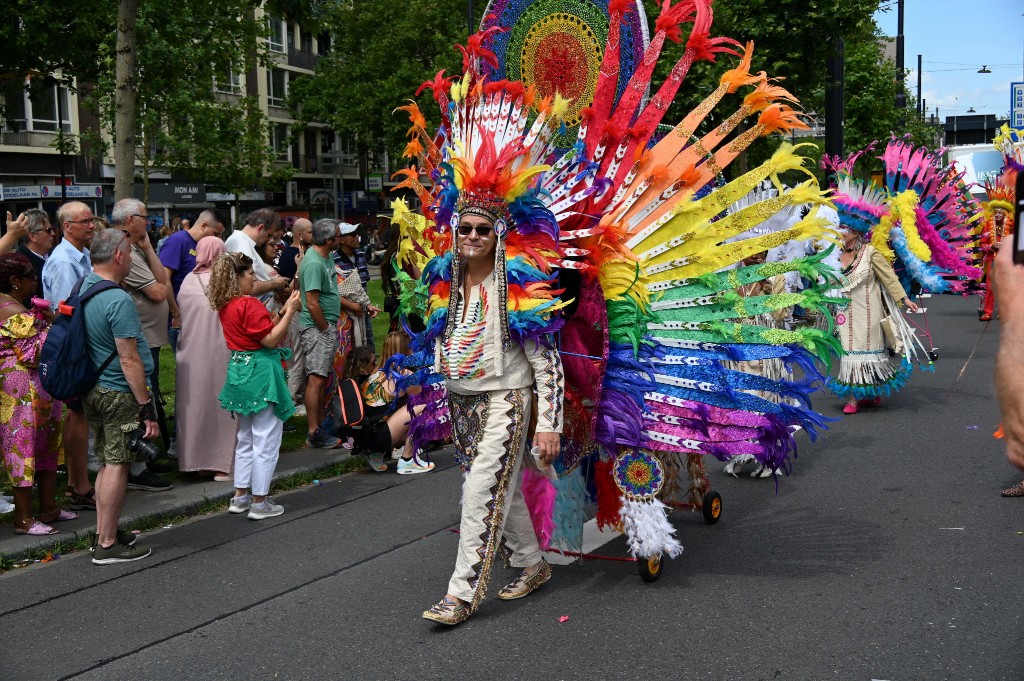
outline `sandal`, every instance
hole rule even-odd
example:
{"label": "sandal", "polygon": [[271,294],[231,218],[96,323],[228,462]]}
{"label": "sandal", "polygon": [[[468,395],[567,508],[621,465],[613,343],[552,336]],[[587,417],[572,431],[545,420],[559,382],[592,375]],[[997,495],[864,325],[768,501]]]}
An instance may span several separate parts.
{"label": "sandal", "polygon": [[46,523],[61,522],[75,520],[79,518],[80,514],[63,509],[58,509],[56,516],[48,519],[40,515],[40,520]]}
{"label": "sandal", "polygon": [[514,600],[527,596],[551,578],[552,572],[550,565],[546,561],[542,559],[542,565],[533,574],[527,575],[526,570],[518,577],[502,589],[499,593],[497,597],[502,600]]}
{"label": "sandal", "polygon": [[857,404],[846,404],[843,408],[842,413],[848,415],[856,414],[858,412],[858,408]]}
{"label": "sandal", "polygon": [[59,530],[37,520],[34,520],[31,526],[26,529],[22,527],[14,526],[14,533],[18,535],[43,536],[53,535],[59,533]]}
{"label": "sandal", "polygon": [[91,488],[84,494],[79,494],[74,490],[69,488],[65,493],[65,497],[68,502],[69,509],[75,510],[96,511],[95,494],[95,489]]}
{"label": "sandal", "polygon": [[1001,491],[1001,496],[1006,497],[1024,497],[1024,481],[1022,481],[1014,486]]}
{"label": "sandal", "polygon": [[429,620],[442,624],[453,626],[465,621],[472,614],[469,604],[453,598],[451,599],[446,595],[443,599],[428,610],[423,612],[422,617]]}

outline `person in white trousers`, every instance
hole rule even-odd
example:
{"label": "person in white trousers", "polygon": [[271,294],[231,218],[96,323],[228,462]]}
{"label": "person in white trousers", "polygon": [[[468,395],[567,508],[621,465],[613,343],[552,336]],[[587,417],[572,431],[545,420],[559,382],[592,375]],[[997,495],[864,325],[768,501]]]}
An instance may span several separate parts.
{"label": "person in white trousers", "polygon": [[231,352],[225,384],[219,396],[222,407],[234,413],[240,422],[234,461],[234,495],[229,508],[230,513],[248,513],[248,519],[259,520],[283,514],[283,507],[272,502],[268,495],[279,454],[284,422],[296,412],[281,361],[291,356],[289,348],[278,348],[300,303],[298,291],[294,291],[281,309],[272,316],[263,304],[251,295],[255,278],[252,259],[242,253],[229,253],[218,258],[213,265],[208,293],[213,308],[218,311],[226,343]]}

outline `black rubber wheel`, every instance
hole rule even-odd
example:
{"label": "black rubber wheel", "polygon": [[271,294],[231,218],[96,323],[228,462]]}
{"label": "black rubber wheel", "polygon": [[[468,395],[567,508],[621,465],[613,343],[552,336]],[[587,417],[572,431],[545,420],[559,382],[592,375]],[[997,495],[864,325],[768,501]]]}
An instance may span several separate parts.
{"label": "black rubber wheel", "polygon": [[705,496],[702,507],[702,512],[706,523],[710,525],[716,523],[720,520],[722,512],[722,498],[720,494],[714,491],[708,491]]}
{"label": "black rubber wheel", "polygon": [[929,352],[929,356],[932,362],[934,362],[938,360],[938,354],[937,350],[931,350],[933,351]]}
{"label": "black rubber wheel", "polygon": [[664,563],[662,555],[658,554],[659,555],[644,559],[638,559],[637,564],[640,577],[645,582],[653,582],[658,580],[662,574]]}

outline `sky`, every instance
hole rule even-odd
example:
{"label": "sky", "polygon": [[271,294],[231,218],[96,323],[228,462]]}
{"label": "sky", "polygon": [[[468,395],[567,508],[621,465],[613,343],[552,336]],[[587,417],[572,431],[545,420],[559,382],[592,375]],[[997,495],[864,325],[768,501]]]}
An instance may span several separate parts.
{"label": "sky", "polygon": [[[1002,117],[1010,112],[1010,83],[1024,81],[1024,0],[904,0],[905,67],[909,70],[907,85],[914,100],[908,106],[916,106],[917,88],[917,55],[922,54],[922,93],[929,116],[938,108],[940,121],[951,115],[969,115],[968,109],[973,107],[978,114],[993,114]],[[882,0],[882,9],[874,16],[883,34],[893,36],[897,34],[897,0]],[[993,72],[987,75],[976,72],[985,65]]]}

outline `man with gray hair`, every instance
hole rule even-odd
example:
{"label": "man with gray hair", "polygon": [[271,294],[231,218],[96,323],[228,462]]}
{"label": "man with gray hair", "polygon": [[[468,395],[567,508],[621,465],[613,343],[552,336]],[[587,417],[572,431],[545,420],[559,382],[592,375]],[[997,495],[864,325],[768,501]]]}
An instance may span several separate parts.
{"label": "man with gray hair", "polygon": [[331,219],[321,219],[314,224],[312,230],[312,245],[303,257],[298,273],[301,293],[300,333],[299,337],[306,359],[305,369],[307,380],[304,398],[308,422],[308,437],[305,446],[329,449],[340,447],[340,440],[323,431],[320,425],[324,418],[325,408],[325,389],[332,370],[334,357],[338,347],[337,324],[340,315],[341,305],[331,252],[336,248],[340,234],[338,221]]}
{"label": "man with gray hair", "polygon": [[23,213],[26,223],[26,236],[20,241],[17,250],[28,258],[36,272],[37,284],[36,297],[44,298],[42,278],[42,271],[45,263],[54,246],[55,236],[47,213],[40,209],[29,209]]}
{"label": "man with gray hair", "polygon": [[[151,548],[135,543],[133,535],[119,532],[118,525],[126,494],[130,464],[142,455],[128,445],[134,432],[141,429],[144,439],[154,439],[158,433],[154,401],[149,392],[146,377],[154,371],[152,359],[132,297],[120,287],[115,286],[96,295],[83,309],[87,350],[93,366],[102,366],[109,356],[116,353],[83,401],[86,417],[96,432],[96,454],[101,466],[96,481],[97,530],[92,562],[101,565],[138,560],[151,554]],[[94,270],[84,278],[81,288],[82,295],[103,282],[121,283],[132,269],[130,234],[110,228],[98,234],[93,240],[91,253]]]}
{"label": "man with gray hair", "polygon": [[[56,213],[59,228],[63,230],[64,239],[52,250],[43,267],[42,278],[45,299],[49,301],[52,309],[56,311],[60,302],[67,299],[77,281],[92,272],[89,247],[95,233],[95,220],[91,208],[82,202],[74,201],[63,204]],[[67,411],[62,432],[68,477],[67,500],[72,510],[95,510],[94,492],[89,481],[87,468],[89,428],[80,400],[67,400],[65,404]]]}
{"label": "man with gray hair", "polygon": [[[147,228],[149,220],[148,211],[143,202],[133,198],[118,200],[113,209],[111,219],[112,228],[126,232],[131,245],[130,268],[128,274],[123,279],[122,285],[131,295],[149,351],[152,369],[149,374],[149,383],[152,387],[158,423],[165,448],[169,445],[170,437],[161,401],[159,381],[159,364],[160,348],[168,344],[168,293],[170,288],[165,271],[148,236]],[[169,489],[173,486],[157,475],[157,464],[132,463],[128,484],[129,488],[150,491],[161,491]]]}

